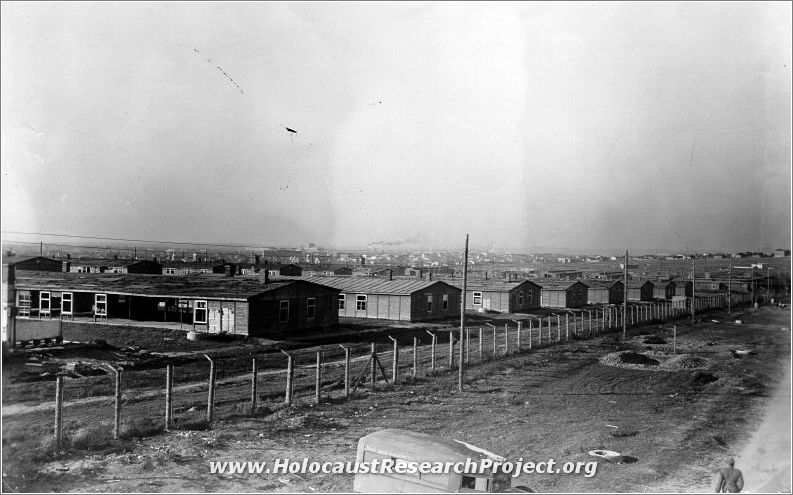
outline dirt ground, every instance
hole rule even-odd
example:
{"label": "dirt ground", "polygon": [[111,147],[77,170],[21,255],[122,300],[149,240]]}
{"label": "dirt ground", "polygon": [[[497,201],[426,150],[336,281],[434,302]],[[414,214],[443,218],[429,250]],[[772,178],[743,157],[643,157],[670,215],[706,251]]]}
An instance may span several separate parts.
{"label": "dirt ground", "polygon": [[[358,438],[381,428],[401,428],[433,433],[471,443],[512,459],[571,461],[591,461],[590,450],[606,448],[637,459],[635,463],[600,463],[595,477],[570,474],[519,475],[512,485],[526,485],[539,492],[711,492],[716,469],[731,455],[745,474],[747,492],[790,491],[790,309],[764,307],[738,315],[744,324],[737,325],[723,313],[713,312],[695,326],[677,324],[677,354],[689,356],[688,366],[614,366],[609,355],[619,351],[632,351],[671,361],[671,327],[667,324],[630,329],[628,342],[619,341],[615,334],[529,351],[504,359],[476,364],[468,370],[466,392],[456,393],[456,376],[446,372],[393,387],[381,387],[372,394],[365,391],[349,401],[333,399],[316,406],[305,403],[254,417],[239,417],[213,422],[211,430],[201,427],[130,440],[87,451],[74,450],[59,458],[45,459],[22,474],[3,476],[3,491],[114,492],[340,492],[352,490],[353,474],[209,474],[209,461],[273,461],[278,458],[342,461],[354,460]],[[647,336],[660,336],[666,343],[646,344]],[[736,356],[734,350],[751,351]]]}

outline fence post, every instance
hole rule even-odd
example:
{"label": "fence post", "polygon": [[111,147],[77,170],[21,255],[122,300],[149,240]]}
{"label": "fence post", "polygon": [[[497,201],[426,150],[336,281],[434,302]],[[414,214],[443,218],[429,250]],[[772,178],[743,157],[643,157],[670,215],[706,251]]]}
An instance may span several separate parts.
{"label": "fence post", "polygon": [[121,415],[121,386],[122,370],[120,369],[114,368],[115,374],[115,389],[114,412],[114,432],[113,437],[117,441],[120,437]]}
{"label": "fence post", "polygon": [[479,361],[481,362],[483,359],[483,327],[479,327],[478,338],[478,343]]}
{"label": "fence post", "polygon": [[431,371],[435,370],[436,348],[436,341],[437,337],[434,333],[427,330],[426,332],[431,336]]}
{"label": "fence post", "polygon": [[418,355],[418,338],[414,336],[413,341],[413,367],[412,374],[415,379],[417,377]]}
{"label": "fence post", "polygon": [[170,431],[172,423],[172,414],[173,410],[172,405],[173,373],[173,364],[166,364],[166,390],[165,397],[166,401],[165,408],[165,431]]}
{"label": "fence post", "polygon": [[509,344],[508,323],[505,323],[505,356],[509,354]]}
{"label": "fence post", "polygon": [[673,354],[676,354],[676,325],[674,325],[673,328]]}
{"label": "fence post", "polygon": [[570,340],[569,325],[569,313],[565,313],[565,340],[568,341]]}
{"label": "fence post", "polygon": [[344,350],[345,356],[344,379],[344,397],[349,399],[350,391],[350,349],[347,347],[340,344],[339,346]]}
{"label": "fence post", "polygon": [[256,357],[252,358],[251,381],[251,412],[250,410],[251,415],[255,415],[257,404],[257,376],[258,372],[257,367],[257,362]]}
{"label": "fence post", "polygon": [[561,326],[560,315],[558,314],[556,315],[557,331],[557,342],[561,342]]}
{"label": "fence post", "polygon": [[56,376],[56,395],[55,414],[54,445],[56,450],[60,449],[62,444],[63,422],[62,412],[63,400],[64,376]]}
{"label": "fence post", "polygon": [[281,352],[287,356],[286,388],[285,393],[285,402],[284,402],[286,406],[291,406],[292,402],[293,388],[293,376],[294,372],[293,363],[293,356],[282,349]]}
{"label": "fence post", "polygon": [[315,400],[318,405],[321,401],[321,393],[322,371],[322,352],[318,351],[316,354],[315,384]]}
{"label": "fence post", "polygon": [[450,370],[454,370],[454,331],[450,329],[449,334],[449,366]]}
{"label": "fence post", "polygon": [[215,361],[211,359],[208,355],[204,354],[205,358],[210,361],[210,372],[208,382],[207,414],[207,423],[211,423],[213,416],[216,372]]}
{"label": "fence post", "polygon": [[549,344],[549,347],[552,342],[552,335],[551,324],[552,326],[551,320],[551,316],[549,315],[547,319],[548,323],[548,346]]}
{"label": "fence post", "polygon": [[393,347],[392,370],[392,381],[393,385],[396,385],[398,381],[398,367],[399,351],[398,344],[398,340],[389,335],[389,339],[393,341]]}
{"label": "fence post", "polygon": [[371,371],[370,369],[371,377],[371,390],[374,391],[376,387],[377,373],[376,375],[378,361],[376,353],[376,345],[373,341],[371,344]]}

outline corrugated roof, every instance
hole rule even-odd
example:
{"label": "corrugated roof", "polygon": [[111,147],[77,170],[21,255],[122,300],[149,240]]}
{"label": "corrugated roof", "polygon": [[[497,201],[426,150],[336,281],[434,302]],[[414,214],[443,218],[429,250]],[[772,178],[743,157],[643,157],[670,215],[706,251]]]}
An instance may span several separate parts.
{"label": "corrugated roof", "polygon": [[[527,280],[509,281],[503,280],[489,280],[487,281],[481,280],[468,281],[467,288],[469,290],[499,292],[508,292],[527,282],[533,285],[538,286],[535,282]],[[453,286],[462,289],[462,280],[456,279],[453,281],[448,281],[446,282]]]}
{"label": "corrugated roof", "polygon": [[265,284],[263,279],[227,277],[223,275],[201,275],[178,277],[162,275],[120,274],[89,274],[54,272],[43,272],[23,271],[18,274],[15,285],[19,289],[89,292],[157,297],[188,297],[244,301],[253,296],[283,287],[290,284],[304,282],[299,280],[282,280]]}
{"label": "corrugated roof", "polygon": [[441,281],[432,281],[409,279],[399,279],[389,280],[377,277],[340,277],[317,276],[313,277],[305,277],[304,280],[318,284],[338,289],[343,292],[367,294],[409,295],[417,291],[425,289],[435,284],[443,284],[455,289],[457,288]]}
{"label": "corrugated roof", "polygon": [[616,284],[622,284],[622,281],[616,280],[588,280],[584,283],[590,288],[594,288],[598,289],[605,288],[610,288]]}
{"label": "corrugated roof", "polygon": [[541,280],[536,283],[543,289],[556,290],[562,290],[567,289],[577,283],[580,283],[588,287],[585,283],[578,281],[556,280]]}

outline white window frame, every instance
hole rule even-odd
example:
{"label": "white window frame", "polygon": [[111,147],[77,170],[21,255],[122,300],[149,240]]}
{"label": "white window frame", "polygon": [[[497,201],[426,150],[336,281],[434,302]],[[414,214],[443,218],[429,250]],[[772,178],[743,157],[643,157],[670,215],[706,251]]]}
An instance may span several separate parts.
{"label": "white window frame", "polygon": [[432,294],[426,294],[427,310],[428,313],[432,313],[433,296]]}
{"label": "white window frame", "polygon": [[[74,301],[73,292],[63,292],[61,299],[61,314],[66,315],[72,315],[73,313]],[[69,309],[64,308],[67,303],[69,305]]]}
{"label": "white window frame", "polygon": [[449,304],[449,295],[445,293],[445,294],[442,295],[442,309],[445,310],[443,311],[448,310]]}
{"label": "white window frame", "polygon": [[356,294],[356,311],[366,311],[367,309],[368,296],[365,294]]}
{"label": "white window frame", "polygon": [[[98,293],[95,294],[94,311],[94,316],[102,316],[107,317],[107,307],[108,301],[107,294]],[[100,312],[100,302],[103,308]]]}
{"label": "white window frame", "polygon": [[482,305],[483,292],[479,291],[473,291],[473,299],[472,304],[475,305]]}
{"label": "white window frame", "polygon": [[341,310],[345,310],[346,306],[346,294],[342,293],[341,292],[338,296],[338,309]]}
{"label": "white window frame", "polygon": [[314,319],[316,316],[316,302],[315,298],[307,298],[307,319],[310,320]]}
{"label": "white window frame", "polygon": [[[41,291],[39,294],[39,314],[51,314],[51,291]],[[46,302],[46,309],[42,304]]]}
{"label": "white window frame", "polygon": [[18,291],[17,296],[18,316],[23,317],[30,317],[31,312],[32,308],[32,295],[31,291]]}
{"label": "white window frame", "polygon": [[[200,324],[206,324],[208,321],[208,307],[207,300],[195,300],[193,308],[193,322]],[[203,318],[198,317],[199,313],[203,313]]]}
{"label": "white window frame", "polygon": [[533,292],[532,290],[528,290],[527,293],[527,302],[528,304],[532,304],[533,302]]}
{"label": "white window frame", "polygon": [[[279,300],[279,323],[285,323],[289,321],[289,313],[290,307],[289,300]],[[284,316],[284,311],[285,313],[285,319]]]}

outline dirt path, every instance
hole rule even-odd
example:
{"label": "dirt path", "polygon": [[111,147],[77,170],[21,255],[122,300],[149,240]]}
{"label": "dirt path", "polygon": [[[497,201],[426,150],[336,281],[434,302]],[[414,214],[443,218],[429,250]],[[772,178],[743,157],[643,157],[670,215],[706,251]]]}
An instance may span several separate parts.
{"label": "dirt path", "polygon": [[765,409],[762,422],[749,442],[735,459],[737,468],[742,470],[745,480],[745,493],[758,493],[791,492],[791,438],[788,434],[791,430],[791,362],[788,361],[783,379],[778,386],[772,398]]}
{"label": "dirt path", "polygon": [[[329,400],[318,405],[303,404],[266,415],[237,417],[215,422],[210,430],[185,429],[133,441],[104,451],[76,451],[26,472],[26,477],[8,476],[9,490],[132,492],[346,492],[352,490],[352,474],[209,474],[208,461],[272,461],[277,458],[347,461],[354,459],[357,441],[363,435],[388,427],[421,431],[464,440],[512,459],[590,462],[589,450],[610,449],[638,459],[634,464],[600,464],[596,475],[589,478],[572,475],[520,475],[512,484],[527,485],[539,492],[706,492],[713,487],[713,473],[727,455],[743,454],[737,461],[746,474],[748,491],[761,491],[779,476],[790,456],[782,446],[769,450],[768,437],[790,432],[773,419],[776,410],[786,413],[789,426],[790,404],[781,405],[790,389],[790,376],[780,385],[780,367],[790,363],[790,334],[778,330],[789,323],[790,311],[762,310],[743,316],[744,325],[705,321],[694,326],[678,325],[678,352],[706,359],[712,364],[706,371],[717,380],[702,382],[698,369],[669,372],[645,369],[626,369],[603,365],[599,359],[624,345],[641,351],[647,347],[642,334],[669,335],[656,325],[629,331],[629,342],[620,342],[612,336],[566,343],[472,366],[467,373],[467,391],[456,393],[456,376],[445,372],[415,382],[380,388],[373,394],[363,393],[349,401]],[[748,459],[764,448],[780,459],[773,465],[758,456],[757,464],[771,469],[760,485],[760,470]],[[757,353],[737,360],[729,350],[750,348]],[[763,410],[769,411],[762,423],[759,417]],[[772,384],[779,385],[771,396]]]}

